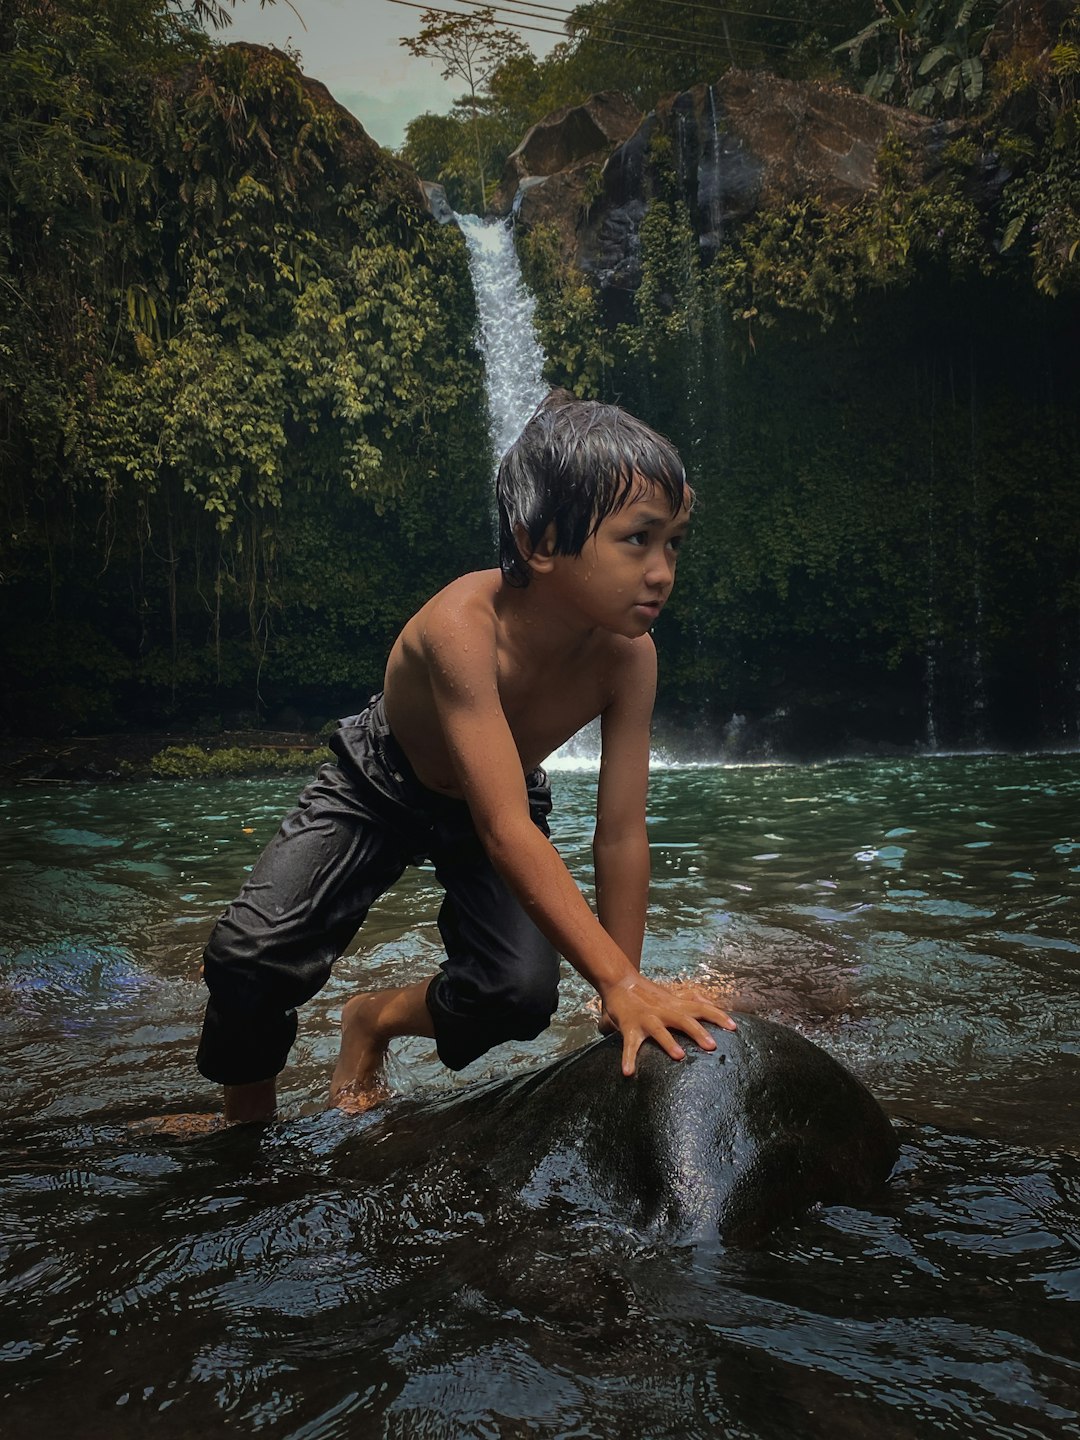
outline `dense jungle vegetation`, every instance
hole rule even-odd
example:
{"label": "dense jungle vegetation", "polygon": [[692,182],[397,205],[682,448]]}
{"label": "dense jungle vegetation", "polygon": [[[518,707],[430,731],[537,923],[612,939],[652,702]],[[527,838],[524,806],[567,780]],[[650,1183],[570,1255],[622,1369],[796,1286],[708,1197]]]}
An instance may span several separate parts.
{"label": "dense jungle vegetation", "polygon": [[[880,156],[881,190],[846,212],[805,200],[759,214],[713,250],[703,248],[675,157],[653,145],[639,292],[617,311],[565,261],[542,226],[519,239],[555,381],[633,408],[680,443],[701,497],[695,535],[664,630],[662,710],[715,727],[742,711],[780,748],[825,749],[851,741],[1075,741],[1080,723],[1080,295],[1080,39],[1075,6],[988,0],[700,5],[677,11],[654,0],[596,0],[573,11],[564,41],[542,61],[511,43],[481,88],[446,115],[415,119],[402,157],[473,209],[530,122],[601,87],[626,90],[642,106],[737,66],[838,83],[964,127],[947,135],[943,179],[922,187],[899,143]],[[355,707],[378,682],[388,640],[410,609],[448,577],[490,559],[486,495],[491,471],[469,280],[460,236],[425,217],[409,169],[377,148],[287,57],[207,39],[193,7],[153,0],[7,0],[0,8],[0,467],[0,589],[7,683],[1,723],[20,731],[264,718],[290,706],[312,724]]]}
{"label": "dense jungle vegetation", "polygon": [[159,0],[67,0],[57,3],[7,5],[0,43],[0,184],[4,196],[0,250],[0,456],[3,470],[2,589],[6,682],[3,720],[14,729],[251,718],[287,703],[325,715],[379,687],[386,649],[404,614],[459,570],[488,560],[485,514],[491,465],[482,404],[482,374],[473,345],[474,305],[461,238],[423,217],[414,176],[377,148],[319,86],[304,85],[290,58],[250,47],[210,44],[193,15]]}

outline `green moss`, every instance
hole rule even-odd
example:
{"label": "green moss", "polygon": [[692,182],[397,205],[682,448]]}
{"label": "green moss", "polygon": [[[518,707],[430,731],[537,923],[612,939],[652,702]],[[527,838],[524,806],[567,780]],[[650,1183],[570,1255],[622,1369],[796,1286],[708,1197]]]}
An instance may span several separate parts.
{"label": "green moss", "polygon": [[194,745],[167,747],[151,758],[150,767],[152,774],[159,778],[196,778],[237,776],[272,773],[311,773],[323,762],[332,758],[329,751],[320,749],[253,747],[226,747],[210,750]]}

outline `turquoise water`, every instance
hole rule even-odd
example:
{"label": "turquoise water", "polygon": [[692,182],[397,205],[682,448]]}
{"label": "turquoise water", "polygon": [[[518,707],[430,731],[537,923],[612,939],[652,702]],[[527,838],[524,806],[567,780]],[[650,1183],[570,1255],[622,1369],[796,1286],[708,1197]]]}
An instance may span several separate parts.
{"label": "turquoise water", "polygon": [[[201,1009],[200,946],[298,787],[287,779],[11,789],[0,794],[0,1031],[4,1144],[0,1279],[0,1433],[24,1435],[47,1417],[81,1435],[259,1433],[297,1436],[376,1435],[1080,1435],[1080,998],[1080,758],[976,756],[787,766],[657,768],[649,800],[654,876],[646,968],[717,984],[739,1008],[791,1023],[862,1076],[900,1127],[904,1156],[888,1194],[870,1210],[822,1209],[756,1252],[658,1251],[584,1223],[541,1226],[534,1245],[454,1213],[442,1234],[413,1228],[354,1183],[346,1187],[327,1159],[347,1122],[322,1112],[341,1001],[357,987],[419,979],[438,963],[437,889],[428,871],[411,872],[373,914],[327,988],[306,1008],[275,1127],[181,1146],[129,1127],[152,1114],[209,1108],[217,1097],[191,1066]],[[396,1093],[415,1098],[533,1064],[593,1038],[586,986],[569,975],[556,1023],[538,1043],[499,1049],[457,1078],[442,1070],[425,1041],[399,1042],[390,1068]],[[587,879],[594,775],[556,772],[554,838],[571,868]]]}

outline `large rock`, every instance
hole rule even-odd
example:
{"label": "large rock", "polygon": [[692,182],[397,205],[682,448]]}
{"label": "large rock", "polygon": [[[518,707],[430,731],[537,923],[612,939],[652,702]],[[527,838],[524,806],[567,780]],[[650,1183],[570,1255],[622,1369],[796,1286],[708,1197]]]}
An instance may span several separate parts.
{"label": "large rock", "polygon": [[714,250],[725,232],[760,209],[811,196],[828,207],[853,204],[878,187],[878,153],[891,135],[904,141],[924,177],[934,172],[943,141],[957,128],[872,100],[841,87],[731,70],[718,80],[663,99],[650,114],[640,119],[623,96],[595,95],[583,106],[562,109],[533,127],[507,163],[495,208],[504,215],[513,208],[524,228],[546,223],[558,232],[564,258],[595,277],[603,288],[632,291],[640,281],[639,231],[648,203],[658,194],[671,195],[672,180],[686,202],[703,249]]}
{"label": "large rock", "polygon": [[877,158],[884,140],[895,134],[909,147],[924,170],[930,170],[946,129],[941,124],[896,107],[889,107],[842,88],[731,70],[713,85],[701,85],[663,100],[635,132],[604,164],[602,195],[585,223],[578,226],[575,262],[606,286],[632,290],[640,280],[638,231],[650,198],[671,184],[659,172],[674,172],[678,190],[686,201],[703,249],[715,249],[727,227],[735,226],[762,207],[773,207],[812,195],[827,206],[843,206],[860,200],[878,185]]}
{"label": "large rock", "polygon": [[397,1108],[364,1127],[338,1160],[392,1204],[396,1186],[407,1186],[410,1207],[427,1194],[446,1207],[447,1187],[437,1178],[454,1172],[461,1203],[516,1227],[529,1225],[521,1211],[557,1206],[633,1228],[656,1241],[721,1240],[729,1244],[754,1241],[818,1203],[856,1204],[883,1186],[899,1151],[891,1125],[867,1088],[827,1054],[788,1028],[741,1015],[736,1033],[713,1029],[718,1048],[711,1053],[688,1044],[686,1060],[674,1063],[654,1045],[643,1049],[632,1081],[620,1072],[621,1040],[612,1036],[521,1077],[475,1088],[446,1101]]}
{"label": "large rock", "polygon": [[565,248],[571,248],[582,208],[587,212],[590,187],[594,187],[606,158],[635,132],[641,121],[641,112],[623,94],[601,92],[579,105],[563,107],[533,125],[508,159],[492,207],[496,214],[508,215],[513,209],[526,226],[553,220],[565,239]]}

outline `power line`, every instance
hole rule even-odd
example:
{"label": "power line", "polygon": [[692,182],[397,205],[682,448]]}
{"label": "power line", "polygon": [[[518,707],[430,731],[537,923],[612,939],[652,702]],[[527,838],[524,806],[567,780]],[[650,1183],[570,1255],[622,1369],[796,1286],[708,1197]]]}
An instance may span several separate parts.
{"label": "power line", "polygon": [[[687,57],[699,54],[703,51],[719,55],[725,52],[732,59],[740,58],[744,61],[753,59],[757,49],[766,47],[782,50],[787,47],[756,41],[750,48],[742,41],[730,42],[719,38],[712,44],[687,32],[664,35],[643,31],[626,40],[590,33],[586,37],[594,43],[637,50],[643,42],[652,41]],[[449,10],[414,0],[389,0],[394,4],[452,18],[466,16],[468,11]],[[553,35],[565,40],[572,38],[563,31],[523,23],[519,20],[513,20],[514,28],[523,31]],[[514,14],[525,14],[537,19],[547,19],[552,17],[528,11],[512,11],[508,5],[488,5],[482,0],[461,0],[466,4],[478,4],[482,7]],[[603,22],[616,28],[625,22]],[[741,57],[735,57],[735,49],[741,50]]]}
{"label": "power line", "polygon": [[[769,12],[736,9],[729,6],[699,3],[695,0],[651,0],[655,4],[672,5],[680,9],[701,11],[709,15],[724,15],[739,18],[755,18],[768,19],[804,27],[812,26],[815,22]],[[553,11],[559,14],[572,15],[579,9],[583,9],[599,0],[584,0],[583,4],[570,10],[534,0],[534,8]],[[849,27],[832,24],[824,28],[837,29],[845,29]],[[468,3],[482,3],[482,0],[468,0]]]}
{"label": "power line", "polygon": [[[420,3],[416,0],[389,0],[389,2],[403,6],[440,15],[455,17],[461,17],[469,12],[440,9],[428,4]],[[514,28],[531,32],[555,35],[564,40],[568,38],[564,30],[553,30],[535,26],[516,24]]]}
{"label": "power line", "polygon": [[[596,39],[604,38],[594,33],[594,27],[602,26],[610,30],[664,43],[685,43],[699,50],[703,42],[702,37],[681,29],[645,25],[637,21],[600,17],[594,20],[586,18],[584,23],[576,25],[575,32]],[[574,11],[546,4],[541,4],[536,0],[521,0],[521,4],[532,6],[528,9],[518,8],[517,4],[491,4],[486,0],[459,0],[462,4],[514,14],[523,14],[534,19],[550,19],[549,15],[537,14],[537,10],[550,11],[557,15],[573,17]],[[777,42],[761,41],[732,41],[725,35],[723,41],[717,39],[716,43],[719,48],[730,49],[732,42],[749,52],[761,48],[785,51],[788,47]]]}

